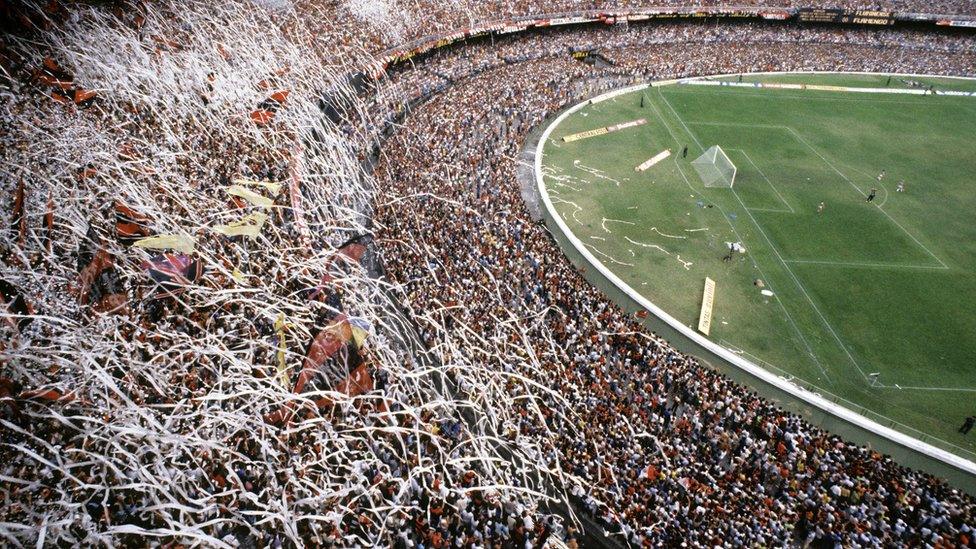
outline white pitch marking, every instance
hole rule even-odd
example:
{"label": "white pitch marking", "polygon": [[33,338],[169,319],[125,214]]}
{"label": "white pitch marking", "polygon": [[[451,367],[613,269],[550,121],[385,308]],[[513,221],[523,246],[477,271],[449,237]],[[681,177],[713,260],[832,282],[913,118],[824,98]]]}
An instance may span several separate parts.
{"label": "white pitch marking", "polygon": [[888,389],[896,388],[900,390],[934,391],[951,392],[971,392],[976,393],[976,388],[959,388],[937,387],[906,386],[900,386],[895,383],[895,387],[885,385],[881,386],[877,386],[877,388]]}
{"label": "white pitch marking", "polygon": [[783,262],[795,264],[825,265],[842,267],[865,268],[876,268],[912,270],[922,269],[925,270],[946,270],[945,267],[930,265],[895,264],[883,263],[859,262],[824,261],[816,260],[792,260],[788,259]]}
{"label": "white pitch marking", "polygon": [[[830,379],[828,372],[821,363],[818,356],[813,351],[803,332],[799,328],[797,323],[780,298],[778,292],[776,292],[776,299],[795,332],[806,348],[808,354],[826,378]],[[660,119],[676,143],[681,144],[664,117],[654,104],[654,102],[650,102],[652,108]],[[744,240],[729,219],[727,213],[719,205],[715,205],[719,210],[728,224],[732,232],[737,235],[739,242]],[[675,158],[675,163],[686,184],[693,192],[697,192],[691,184],[688,178],[684,173],[679,162]],[[769,277],[765,275],[761,267],[755,265],[763,279],[769,281]],[[679,116],[672,107],[672,110],[682,123],[684,125]],[[768,282],[767,283],[771,291],[775,291]],[[697,140],[693,134],[688,130],[692,138]],[[662,97],[663,99],[663,94],[658,90]],[[687,131],[687,125],[685,127]]]}
{"label": "white pitch marking", "polygon": [[[861,99],[814,96],[803,96],[778,94],[759,94],[737,93],[736,97],[752,97],[768,99],[772,98],[777,99],[794,99],[808,101],[826,101],[847,102],[884,103],[914,105],[925,105],[925,102],[873,98]],[[699,90],[693,91],[687,88],[672,88],[672,92],[676,93],[694,95],[721,95],[725,92],[719,92]],[[933,96],[916,96],[920,98],[925,97],[931,98]]]}
{"label": "white pitch marking", "polygon": [[[785,199],[774,184],[751,158],[745,150],[741,149],[730,149],[741,153],[747,160],[760,174],[781,201],[786,205],[790,213],[795,213],[794,209]],[[753,207],[753,210],[760,210]],[[776,210],[767,210],[771,212]]]}
{"label": "white pitch marking", "polygon": [[[796,140],[808,148],[824,162],[830,168],[853,187],[863,198],[867,194],[807,141],[792,127],[780,125],[747,124],[743,123],[703,122],[691,122],[692,125],[715,126],[742,127],[777,129],[785,130],[793,135]],[[945,263],[916,237],[882,208],[875,204],[882,213],[920,247],[940,264],[944,270],[950,269]]]}

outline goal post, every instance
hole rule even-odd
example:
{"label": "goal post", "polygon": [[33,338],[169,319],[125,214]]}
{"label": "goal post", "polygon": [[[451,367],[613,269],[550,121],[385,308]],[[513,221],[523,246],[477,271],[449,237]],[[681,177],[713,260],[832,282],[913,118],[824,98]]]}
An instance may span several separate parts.
{"label": "goal post", "polygon": [[716,145],[706,150],[703,154],[691,163],[701,179],[706,188],[730,188],[734,185],[737,169],[720,146]]}

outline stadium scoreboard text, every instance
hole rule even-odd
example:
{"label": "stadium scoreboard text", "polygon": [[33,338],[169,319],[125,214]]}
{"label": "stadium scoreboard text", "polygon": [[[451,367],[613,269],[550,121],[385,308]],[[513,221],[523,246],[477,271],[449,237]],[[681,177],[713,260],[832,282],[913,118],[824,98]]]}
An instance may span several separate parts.
{"label": "stadium scoreboard text", "polygon": [[807,22],[839,23],[873,25],[893,25],[895,21],[894,12],[866,10],[830,9],[822,8],[801,8],[797,14],[798,21]]}

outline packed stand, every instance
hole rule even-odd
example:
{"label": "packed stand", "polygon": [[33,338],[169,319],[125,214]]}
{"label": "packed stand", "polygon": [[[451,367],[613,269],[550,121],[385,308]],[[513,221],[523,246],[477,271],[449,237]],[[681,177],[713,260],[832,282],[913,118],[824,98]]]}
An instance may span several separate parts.
{"label": "packed stand", "polygon": [[339,49],[353,49],[376,53],[417,40],[451,33],[478,25],[527,17],[542,17],[657,7],[672,8],[707,7],[835,8],[930,14],[976,16],[976,5],[969,0],[739,0],[733,2],[713,0],[691,2],[687,0],[617,0],[595,1],[561,0],[542,2],[523,0],[505,0],[479,1],[475,0],[431,1],[373,0],[369,1],[351,0],[330,1],[318,0],[265,0],[267,4],[288,6],[293,3],[306,19],[314,22],[313,27],[320,44],[332,51]]}
{"label": "packed stand", "polygon": [[[346,87],[346,73],[308,45],[311,33],[295,13],[268,15],[249,2],[187,2],[108,7],[47,3],[22,8],[19,19],[4,21],[0,83],[0,326],[0,473],[3,479],[0,537],[6,545],[62,546],[125,545],[443,547],[457,539],[484,546],[541,546],[560,524],[537,508],[549,476],[529,453],[496,437],[515,410],[484,412],[484,404],[461,397],[443,379],[444,366],[412,351],[404,328],[391,319],[387,285],[377,278],[369,217],[375,186],[356,152],[363,145],[355,134],[328,122],[319,107],[323,88],[349,109],[361,108]],[[503,400],[507,378],[483,372],[481,397]]]}

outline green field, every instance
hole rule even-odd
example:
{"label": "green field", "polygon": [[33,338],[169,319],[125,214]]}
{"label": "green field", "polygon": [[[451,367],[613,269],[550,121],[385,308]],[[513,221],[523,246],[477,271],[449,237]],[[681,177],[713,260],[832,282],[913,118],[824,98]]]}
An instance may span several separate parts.
{"label": "green field", "polygon": [[[964,455],[976,450],[976,433],[966,437],[955,432],[965,416],[976,413],[976,144],[976,97],[893,95],[820,91],[674,85],[655,87],[587,106],[564,119],[544,144],[545,186],[559,214],[590,251],[626,283],[686,325],[696,327],[705,276],[718,282],[710,339],[773,371],[849,401],[848,405],[939,439],[935,443]],[[733,188],[705,188],[690,162],[712,145],[721,145],[738,170]],[[743,79],[870,87],[885,86],[888,77],[848,75],[779,75]],[[563,136],[643,118],[647,124],[572,142],[562,142]],[[925,78],[938,89],[976,90],[976,82]],[[635,167],[667,148],[672,156],[641,173]],[[729,242],[740,242],[746,251],[725,262]],[[864,198],[874,186],[879,191],[873,203]],[[775,296],[761,295],[757,279]],[[899,181],[905,181],[906,192],[894,192]],[[897,76],[890,87],[906,86]],[[867,375],[881,373],[874,385]]]}

